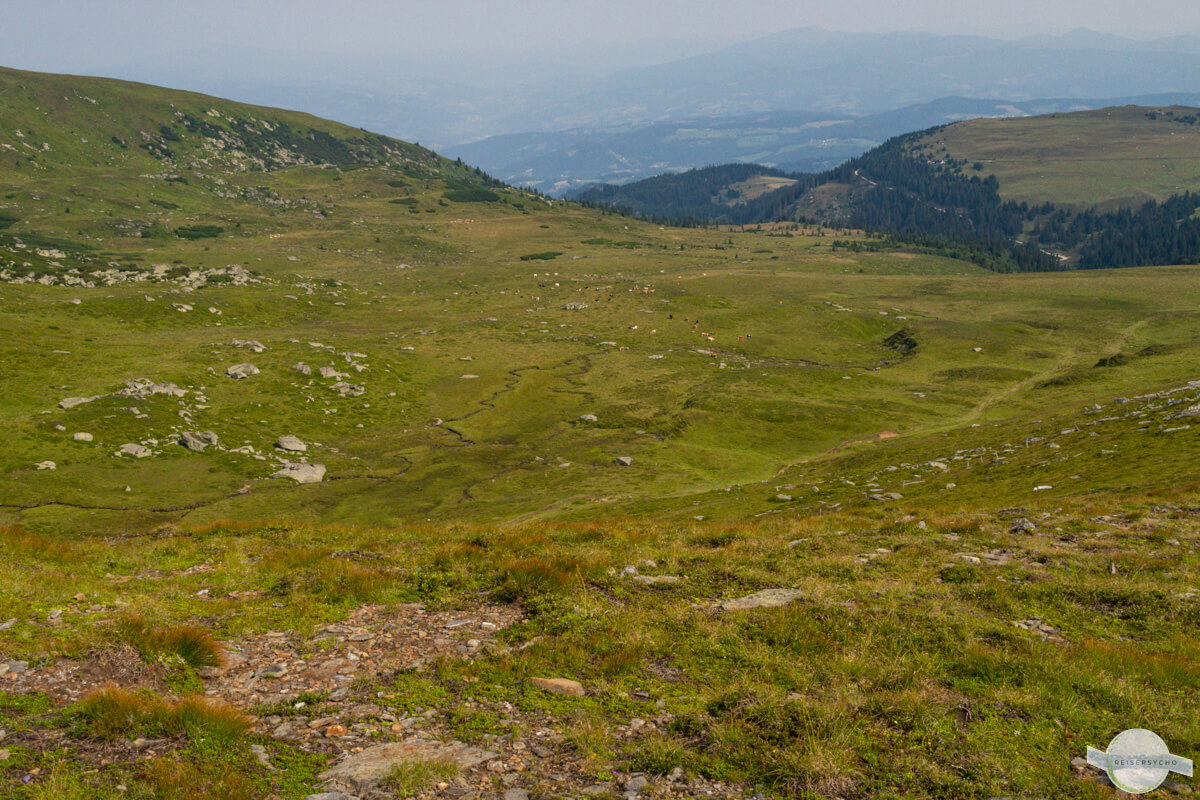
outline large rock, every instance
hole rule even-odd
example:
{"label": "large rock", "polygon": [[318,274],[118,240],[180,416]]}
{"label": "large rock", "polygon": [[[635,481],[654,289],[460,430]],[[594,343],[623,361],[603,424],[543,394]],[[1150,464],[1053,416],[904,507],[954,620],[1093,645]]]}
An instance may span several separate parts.
{"label": "large rock", "polygon": [[777,607],[786,605],[802,598],[804,593],[799,590],[782,588],[770,588],[742,597],[723,601],[718,604],[719,609],[725,611],[740,611],[766,607]]}
{"label": "large rock", "polygon": [[356,397],[363,395],[366,389],[363,386],[351,384],[342,380],[329,387],[343,397],[349,396]]}
{"label": "large rock", "polygon": [[60,400],[59,407],[63,409],[71,409],[80,405],[92,402],[100,398],[102,396],[98,395],[97,396],[87,397],[70,397]]}
{"label": "large rock", "polygon": [[347,376],[331,366],[323,366],[319,368],[319,373],[322,378],[331,379],[340,379]]}
{"label": "large rock", "polygon": [[460,770],[464,770],[498,757],[497,753],[470,746],[458,741],[442,742],[415,740],[373,746],[349,757],[319,775],[319,780],[336,782],[360,792],[368,791],[378,786],[397,765],[419,761],[449,760],[457,764]]}
{"label": "large rock", "polygon": [[272,474],[271,478],[288,478],[302,484],[321,482],[326,472],[324,464],[306,463],[289,463],[280,470]]}
{"label": "large rock", "polygon": [[298,362],[291,367],[292,370],[297,371],[301,373],[306,376],[311,375],[312,370],[308,365],[302,362]]}
{"label": "large rock", "polygon": [[94,437],[91,433],[83,432],[75,432],[72,437],[74,441],[83,442],[92,442]]}
{"label": "large rock", "polygon": [[259,374],[260,370],[252,364],[248,363],[233,365],[227,369],[227,375],[232,378],[237,379],[243,379],[253,375]]}
{"label": "large rock", "polygon": [[614,458],[614,463],[618,465],[625,466],[632,466],[633,460],[631,457],[623,456]]}
{"label": "large rock", "polygon": [[307,450],[307,444],[294,435],[283,435],[278,438],[276,445],[280,449],[293,452],[303,452]]}
{"label": "large rock", "polygon": [[56,470],[56,463],[52,461],[46,461],[38,462],[35,466],[37,470]]}
{"label": "large rock", "polygon": [[144,458],[152,455],[152,451],[148,448],[140,444],[134,443],[128,443],[121,446],[118,451],[118,455],[131,455],[137,458]]}
{"label": "large rock", "polygon": [[1008,531],[1011,534],[1031,534],[1037,531],[1036,525],[1026,518],[1017,518],[1011,524]]}
{"label": "large rock", "polygon": [[218,440],[216,434],[210,431],[203,432],[184,432],[178,441],[179,444],[194,452],[202,452],[211,444],[216,444]]}

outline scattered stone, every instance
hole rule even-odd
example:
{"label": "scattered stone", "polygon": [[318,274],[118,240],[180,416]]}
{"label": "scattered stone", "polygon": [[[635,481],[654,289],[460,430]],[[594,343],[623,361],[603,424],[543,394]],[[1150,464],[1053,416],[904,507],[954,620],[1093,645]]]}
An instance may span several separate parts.
{"label": "scattered stone", "polygon": [[231,345],[239,347],[246,347],[257,353],[261,353],[265,351],[265,346],[260,342],[256,340],[251,340],[233,339]]}
{"label": "scattered stone", "polygon": [[347,376],[331,366],[321,366],[318,371],[322,378],[331,379],[340,379]]}
{"label": "scattered stone", "polygon": [[579,421],[588,422],[598,422],[598,417],[593,414],[584,414],[579,417]]}
{"label": "scattered stone", "polygon": [[184,397],[188,392],[172,382],[155,382],[148,379],[141,378],[127,381],[124,388],[114,393],[115,396],[142,399],[155,395],[162,394],[175,397]]}
{"label": "scattered stone", "polygon": [[276,447],[283,450],[294,452],[303,452],[307,450],[307,445],[297,437],[293,435],[284,435],[279,437],[276,443]]}
{"label": "scattered stone", "polygon": [[1028,534],[1036,532],[1036,525],[1026,518],[1017,518],[1011,524],[1008,531],[1011,534]]}
{"label": "scattered stone", "polygon": [[546,678],[534,677],[529,680],[534,685],[554,693],[579,697],[583,697],[585,693],[583,686],[578,682],[570,679],[560,678]]}
{"label": "scattered stone", "polygon": [[35,466],[37,470],[56,470],[56,463],[52,461],[46,461],[38,462]]}
{"label": "scattered stone", "polygon": [[681,577],[668,575],[657,575],[653,576],[647,575],[634,575],[629,578],[635,582],[645,585],[671,585],[679,583],[682,579]]}
{"label": "scattered stone", "polygon": [[299,362],[291,366],[291,370],[297,371],[307,376],[312,374],[312,368],[302,362]]}
{"label": "scattered stone", "polygon": [[1059,630],[1047,624],[1043,618],[1039,617],[1032,617],[1028,619],[1012,622],[1016,627],[1033,632],[1040,637],[1048,641],[1060,642],[1064,642]]}
{"label": "scattered stone", "polygon": [[365,392],[365,387],[340,381],[329,387],[343,397],[349,396],[356,397],[363,395]]}
{"label": "scattered stone", "polygon": [[270,763],[269,754],[263,745],[251,745],[250,749],[258,761],[268,770],[275,771],[275,767]]}
{"label": "scattered stone", "polygon": [[152,451],[148,448],[140,444],[132,443],[128,443],[123,445],[119,448],[118,455],[131,455],[137,458],[144,458],[152,455]]}
{"label": "scattered stone", "polygon": [[506,790],[503,796],[503,800],[529,800],[529,794],[526,790],[518,788],[511,788]]}
{"label": "scattered stone", "polygon": [[260,370],[252,364],[248,363],[233,365],[226,372],[227,376],[237,380],[243,379],[260,373]]}
{"label": "scattered stone", "polygon": [[[178,441],[180,445],[194,452],[201,453],[208,447],[210,443],[215,443],[216,439],[216,435],[211,432],[200,433],[194,432],[183,432]],[[212,442],[208,441],[207,436],[211,436]]]}
{"label": "scattered stone", "polygon": [[647,777],[638,775],[631,778],[625,781],[623,788],[626,793],[639,794],[648,784]]}
{"label": "scattered stone", "polygon": [[802,598],[804,593],[799,590],[782,588],[769,588],[743,597],[722,601],[717,604],[718,609],[725,611],[740,611],[766,607],[777,607],[786,605]]}
{"label": "scattered stone", "polygon": [[280,470],[272,474],[271,478],[288,478],[302,484],[321,482],[326,472],[324,464],[304,463],[289,463]]}
{"label": "scattered stone", "polygon": [[93,435],[89,433],[85,432],[75,432],[72,437],[74,441],[83,442],[93,442]]}
{"label": "scattered stone", "polygon": [[347,758],[319,775],[322,781],[335,781],[358,791],[365,791],[376,787],[400,763],[416,761],[453,760],[462,771],[498,757],[497,753],[470,746],[458,741],[444,742],[414,740],[370,747]]}
{"label": "scattered stone", "polygon": [[624,456],[614,458],[614,463],[618,465],[625,466],[631,466],[634,460],[630,457]]}
{"label": "scattered stone", "polygon": [[87,403],[100,399],[101,395],[89,397],[70,397],[62,399],[58,404],[60,408],[68,410]]}

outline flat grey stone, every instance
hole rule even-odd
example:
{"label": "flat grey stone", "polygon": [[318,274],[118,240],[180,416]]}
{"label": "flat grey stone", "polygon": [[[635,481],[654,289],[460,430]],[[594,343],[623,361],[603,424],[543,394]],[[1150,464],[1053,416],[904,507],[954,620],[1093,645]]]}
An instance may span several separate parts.
{"label": "flat grey stone", "polygon": [[71,397],[60,400],[59,407],[63,409],[69,409],[88,403],[92,402],[100,398],[100,396],[94,396],[90,397]]}
{"label": "flat grey stone", "polygon": [[722,601],[718,605],[719,609],[725,611],[740,611],[766,607],[777,607],[789,604],[803,597],[803,592],[795,589],[777,588],[769,588],[743,597]]}
{"label": "flat grey stone", "polygon": [[152,455],[152,451],[144,446],[136,443],[129,443],[122,445],[119,449],[118,454],[132,455],[137,458],[144,458]]}
{"label": "flat grey stone", "polygon": [[326,472],[324,464],[304,463],[289,463],[280,470],[272,474],[271,478],[288,478],[302,484],[321,482]]}
{"label": "flat grey stone", "polygon": [[504,800],[529,800],[529,794],[526,790],[518,788],[511,788],[506,790],[503,796]]}
{"label": "flat grey stone", "polygon": [[614,463],[618,465],[624,466],[628,466],[632,465],[633,461],[632,457],[623,456],[614,458]]}
{"label": "flat grey stone", "polygon": [[74,441],[83,442],[89,442],[93,441],[93,436],[91,433],[83,432],[74,433],[72,437]]}
{"label": "flat grey stone", "polygon": [[285,450],[293,452],[303,452],[307,450],[307,444],[294,435],[284,435],[279,437],[276,443],[276,447]]}
{"label": "flat grey stone", "polygon": [[353,755],[320,774],[319,779],[326,781],[335,781],[361,792],[376,787],[397,764],[415,761],[425,761],[446,759],[455,762],[461,771],[498,757],[497,753],[470,746],[458,741],[442,742],[415,740],[414,741],[376,745]]}
{"label": "flat grey stone", "polygon": [[645,585],[672,585],[681,582],[682,578],[678,576],[664,575],[632,575],[629,580]]}

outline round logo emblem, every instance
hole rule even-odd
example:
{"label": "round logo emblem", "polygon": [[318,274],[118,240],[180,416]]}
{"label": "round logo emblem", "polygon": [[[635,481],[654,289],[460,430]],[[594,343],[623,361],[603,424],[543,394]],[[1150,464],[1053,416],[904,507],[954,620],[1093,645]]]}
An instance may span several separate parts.
{"label": "round logo emblem", "polygon": [[1169,749],[1163,739],[1151,731],[1144,729],[1128,729],[1117,735],[1110,743],[1107,749],[1108,763],[1108,774],[1116,787],[1132,794],[1146,793],[1155,789],[1165,780],[1170,771],[1169,767],[1171,756]]}

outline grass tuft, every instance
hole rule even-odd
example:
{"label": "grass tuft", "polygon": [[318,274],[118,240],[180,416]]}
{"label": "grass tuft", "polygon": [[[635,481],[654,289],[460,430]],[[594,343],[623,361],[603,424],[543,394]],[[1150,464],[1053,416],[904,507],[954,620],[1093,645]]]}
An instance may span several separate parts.
{"label": "grass tuft", "polygon": [[167,737],[208,738],[229,742],[245,736],[253,726],[253,720],[238,709],[206,698],[190,697],[173,702],[146,692],[131,692],[110,685],[94,691],[78,703],[73,711],[81,722],[84,734],[93,739],[109,740],[121,737]]}
{"label": "grass tuft", "polygon": [[395,765],[383,782],[386,787],[401,797],[409,797],[441,781],[447,781],[455,777],[459,770],[458,766],[452,759],[445,758],[441,759],[419,759],[401,762]]}
{"label": "grass tuft", "polygon": [[160,654],[176,654],[184,663],[193,668],[222,666],[225,662],[223,649],[220,643],[205,629],[192,625],[161,629],[154,629],[142,616],[130,614],[122,617],[117,623],[118,635],[132,645],[148,660],[154,660]]}

